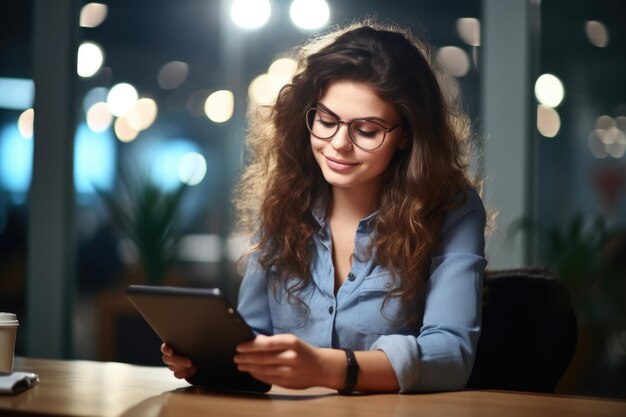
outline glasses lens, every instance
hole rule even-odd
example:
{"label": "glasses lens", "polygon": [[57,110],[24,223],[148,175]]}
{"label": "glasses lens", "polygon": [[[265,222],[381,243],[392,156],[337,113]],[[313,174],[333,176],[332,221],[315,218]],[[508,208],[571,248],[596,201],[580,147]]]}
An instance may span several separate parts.
{"label": "glasses lens", "polygon": [[357,145],[365,149],[374,149],[380,146],[383,141],[385,136],[385,132],[384,128],[377,124],[369,121],[361,120],[354,120],[350,126],[350,133],[352,138]]}
{"label": "glasses lens", "polygon": [[315,136],[322,139],[327,139],[333,136],[337,132],[339,123],[337,119],[332,115],[319,109],[311,108],[307,114],[307,125],[311,133]]}

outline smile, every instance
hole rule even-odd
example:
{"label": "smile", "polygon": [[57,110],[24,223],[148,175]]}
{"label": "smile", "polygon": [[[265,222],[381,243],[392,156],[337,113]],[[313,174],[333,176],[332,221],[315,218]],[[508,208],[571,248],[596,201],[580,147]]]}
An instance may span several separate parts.
{"label": "smile", "polygon": [[356,163],[340,160],[328,157],[324,155],[325,159],[326,159],[327,165],[331,170],[338,171],[343,171],[350,170],[360,164]]}

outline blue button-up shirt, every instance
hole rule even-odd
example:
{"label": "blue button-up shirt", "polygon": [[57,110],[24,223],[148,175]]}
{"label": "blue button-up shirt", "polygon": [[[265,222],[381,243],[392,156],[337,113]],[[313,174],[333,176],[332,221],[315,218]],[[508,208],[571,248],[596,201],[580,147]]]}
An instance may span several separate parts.
{"label": "blue button-up shirt", "polygon": [[372,238],[370,223],[376,213],[361,220],[358,226],[355,239],[355,254],[348,277],[335,294],[331,234],[324,210],[314,210],[314,216],[319,225],[319,232],[313,236],[312,282],[297,294],[300,301],[287,299],[285,285],[291,285],[293,281],[282,282],[276,292],[268,282],[274,272],[261,268],[256,254],[250,255],[240,290],[238,310],[252,328],[258,333],[268,334],[291,333],[317,347],[339,348],[343,347],[355,350],[382,350],[388,358],[399,382],[401,392],[463,389],[471,372],[481,325],[481,297],[483,272],[486,265],[484,254],[485,211],[477,193],[469,190],[466,202],[446,215],[438,247],[431,257],[430,275],[423,292],[415,296],[409,305],[422,317],[417,324],[406,324],[406,307],[398,297],[390,297],[385,301],[386,295],[398,285],[389,270],[377,265],[373,256],[365,257]]}

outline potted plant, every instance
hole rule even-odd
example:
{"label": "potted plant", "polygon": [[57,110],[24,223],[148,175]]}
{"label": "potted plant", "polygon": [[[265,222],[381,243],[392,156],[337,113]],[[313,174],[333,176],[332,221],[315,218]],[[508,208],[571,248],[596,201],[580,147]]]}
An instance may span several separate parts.
{"label": "potted plant", "polygon": [[132,176],[123,169],[119,175],[119,186],[113,191],[97,190],[98,194],[102,198],[114,221],[136,248],[145,277],[146,284],[157,285],[162,283],[167,271],[175,259],[182,234],[178,226],[178,211],[189,187],[187,183],[181,182],[172,191],[165,191],[149,179],[148,175],[136,175]]}
{"label": "potted plant", "polygon": [[547,266],[557,271],[570,289],[579,320],[583,322],[599,323],[613,320],[618,314],[618,310],[623,308],[623,301],[616,298],[619,288],[625,285],[624,279],[625,265],[617,252],[620,240],[625,238],[623,230],[609,228],[603,218],[599,215],[588,222],[582,214],[576,214],[564,228],[553,225],[547,225],[529,218],[523,218],[514,223],[509,231],[509,236],[523,230],[536,239],[542,262]]}
{"label": "potted plant", "polygon": [[579,338],[577,350],[569,370],[561,384],[563,392],[588,395],[612,395],[624,388],[614,384],[615,379],[624,381],[626,364],[626,281],[626,233],[623,229],[609,227],[601,216],[587,219],[581,214],[577,214],[563,227],[548,225],[529,218],[523,218],[514,223],[508,231],[510,235],[523,231],[527,231],[537,244],[543,265],[556,270],[569,288],[579,324]]}

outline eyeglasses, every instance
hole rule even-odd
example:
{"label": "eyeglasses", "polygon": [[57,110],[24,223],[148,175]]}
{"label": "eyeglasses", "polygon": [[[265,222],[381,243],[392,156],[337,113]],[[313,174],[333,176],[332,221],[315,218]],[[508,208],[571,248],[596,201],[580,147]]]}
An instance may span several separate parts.
{"label": "eyeglasses", "polygon": [[377,122],[366,119],[354,119],[349,122],[343,121],[329,111],[322,108],[314,107],[310,107],[306,114],[306,121],[307,127],[312,135],[320,139],[325,140],[333,138],[337,133],[342,124],[347,125],[349,136],[352,142],[358,147],[365,150],[374,150],[380,147],[383,143],[387,134],[400,125],[398,124],[390,128],[384,126]]}

